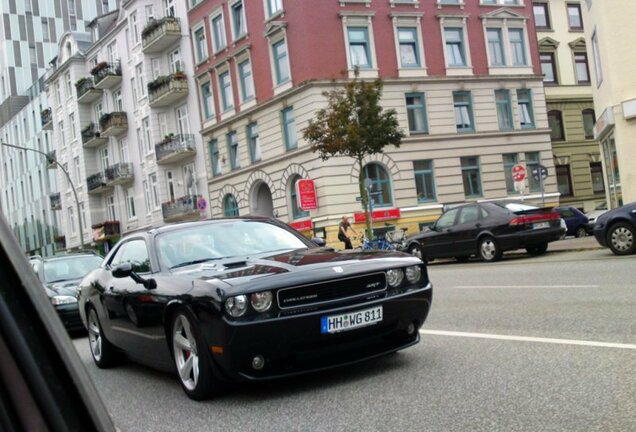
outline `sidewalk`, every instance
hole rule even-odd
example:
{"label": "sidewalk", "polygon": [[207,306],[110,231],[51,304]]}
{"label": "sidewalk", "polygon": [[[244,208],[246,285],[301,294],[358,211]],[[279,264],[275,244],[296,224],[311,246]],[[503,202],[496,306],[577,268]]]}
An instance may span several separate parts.
{"label": "sidewalk", "polygon": [[559,251],[580,250],[599,249],[603,247],[596,241],[595,236],[587,236],[581,238],[569,237],[565,239],[554,242],[549,243],[548,251]]}

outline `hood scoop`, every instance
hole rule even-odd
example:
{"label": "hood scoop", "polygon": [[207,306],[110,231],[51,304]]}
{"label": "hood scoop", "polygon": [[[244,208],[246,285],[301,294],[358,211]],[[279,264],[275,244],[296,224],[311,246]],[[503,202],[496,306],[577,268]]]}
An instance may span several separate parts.
{"label": "hood scoop", "polygon": [[247,263],[244,259],[239,261],[228,262],[218,263],[219,262],[211,263],[202,263],[198,270],[209,271],[224,271],[239,268],[246,267]]}

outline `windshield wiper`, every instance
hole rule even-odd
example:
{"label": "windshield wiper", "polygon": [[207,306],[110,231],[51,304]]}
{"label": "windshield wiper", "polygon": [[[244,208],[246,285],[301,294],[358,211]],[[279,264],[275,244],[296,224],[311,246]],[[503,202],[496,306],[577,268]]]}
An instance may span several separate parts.
{"label": "windshield wiper", "polygon": [[223,259],[230,258],[229,256],[227,257],[216,257],[210,258],[212,257],[194,260],[180,263],[169,268],[171,270],[173,269],[191,265],[202,263],[209,261],[211,261]]}

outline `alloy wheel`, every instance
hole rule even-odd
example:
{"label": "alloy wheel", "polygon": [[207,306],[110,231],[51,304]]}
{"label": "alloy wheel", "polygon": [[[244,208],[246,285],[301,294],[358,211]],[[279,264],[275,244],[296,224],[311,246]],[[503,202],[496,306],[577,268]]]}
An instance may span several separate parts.
{"label": "alloy wheel", "polygon": [[196,341],[189,320],[183,315],[178,315],[174,322],[172,339],[175,362],[179,376],[184,386],[191,391],[196,388],[199,378],[199,359]]}
{"label": "alloy wheel", "polygon": [[611,242],[615,249],[622,252],[630,250],[634,244],[634,233],[624,226],[620,226],[611,232]]}
{"label": "alloy wheel", "polygon": [[420,246],[418,245],[414,245],[410,247],[410,254],[420,259],[422,259],[422,251]]}
{"label": "alloy wheel", "polygon": [[91,309],[88,316],[88,331],[89,343],[92,355],[97,362],[101,361],[102,353],[102,338],[98,320],[96,312],[94,309]]}
{"label": "alloy wheel", "polygon": [[495,256],[496,252],[496,247],[493,241],[489,239],[484,241],[483,241],[481,245],[481,249],[482,257],[483,257],[488,260],[492,260]]}

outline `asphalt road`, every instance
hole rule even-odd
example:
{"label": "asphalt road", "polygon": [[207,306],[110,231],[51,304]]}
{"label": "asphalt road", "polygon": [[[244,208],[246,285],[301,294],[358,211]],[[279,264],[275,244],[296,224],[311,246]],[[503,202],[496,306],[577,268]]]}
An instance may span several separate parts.
{"label": "asphalt road", "polygon": [[433,308],[422,331],[422,343],[402,352],[356,366],[274,383],[239,386],[221,398],[201,403],[190,401],[183,393],[175,377],[130,363],[113,370],[98,370],[91,361],[86,338],[75,339],[76,346],[118,427],[123,431],[517,431],[636,431],[636,256],[614,257],[606,249],[575,252],[554,252],[541,257],[507,256],[500,263],[432,263],[429,272],[435,287]]}

